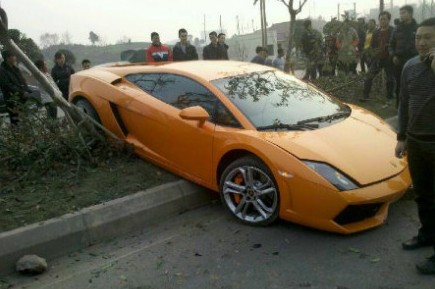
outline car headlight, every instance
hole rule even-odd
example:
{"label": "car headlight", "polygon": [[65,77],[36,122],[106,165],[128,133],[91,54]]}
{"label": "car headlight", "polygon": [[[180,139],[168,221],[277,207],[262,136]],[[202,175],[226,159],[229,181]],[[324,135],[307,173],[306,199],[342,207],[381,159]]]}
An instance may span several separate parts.
{"label": "car headlight", "polygon": [[304,163],[315,171],[326,179],[339,190],[342,191],[357,189],[358,187],[354,182],[337,170],[329,165],[324,163],[309,161],[303,161]]}

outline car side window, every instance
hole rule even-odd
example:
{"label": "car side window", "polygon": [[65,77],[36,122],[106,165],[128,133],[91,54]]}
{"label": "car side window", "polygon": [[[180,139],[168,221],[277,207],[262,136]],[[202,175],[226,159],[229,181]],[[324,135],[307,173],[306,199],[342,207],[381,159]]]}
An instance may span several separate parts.
{"label": "car side window", "polygon": [[178,75],[162,73],[144,73],[140,74],[133,74],[125,76],[125,78],[149,94],[166,103],[180,109],[195,106],[201,106],[210,114],[210,121],[223,126],[237,127],[241,127],[237,120],[234,117],[221,102],[217,99],[215,95],[202,85],[195,81],[186,77]]}
{"label": "car side window", "polygon": [[160,79],[160,74],[133,74],[125,76],[126,79],[134,84],[146,92],[150,94],[155,90],[158,85],[159,77]]}
{"label": "car side window", "polygon": [[193,80],[182,76],[171,74],[159,74],[151,73],[149,74],[139,74],[127,75],[125,78],[143,90],[164,102],[180,109],[198,105],[202,107],[212,116],[214,111],[214,106],[217,99],[210,91],[200,84]]}
{"label": "car side window", "polygon": [[240,128],[241,126],[240,124],[226,107],[219,101],[216,107],[215,123],[222,126]]}

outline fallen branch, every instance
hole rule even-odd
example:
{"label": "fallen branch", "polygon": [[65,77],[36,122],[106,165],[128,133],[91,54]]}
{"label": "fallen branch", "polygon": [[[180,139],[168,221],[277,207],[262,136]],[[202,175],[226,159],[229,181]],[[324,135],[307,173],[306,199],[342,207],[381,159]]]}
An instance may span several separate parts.
{"label": "fallen branch", "polygon": [[8,20],[6,12],[0,6],[0,41],[8,50],[12,51],[42,86],[52,98],[55,103],[63,110],[69,123],[79,130],[83,129],[90,135],[98,139],[103,140],[104,138],[95,127],[97,127],[108,136],[122,143],[124,143],[120,138],[93,119],[77,107],[63,98],[62,94],[53,80],[46,77],[33,63],[13,41],[8,34]]}

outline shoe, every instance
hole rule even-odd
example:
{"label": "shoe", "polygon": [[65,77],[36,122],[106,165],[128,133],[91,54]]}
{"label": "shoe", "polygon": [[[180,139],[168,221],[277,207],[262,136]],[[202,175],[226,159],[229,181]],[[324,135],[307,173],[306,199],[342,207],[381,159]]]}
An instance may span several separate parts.
{"label": "shoe", "polygon": [[435,255],[433,255],[423,262],[416,264],[416,268],[419,273],[422,274],[426,275],[435,274]]}
{"label": "shoe", "polygon": [[433,245],[432,243],[426,240],[422,237],[415,236],[415,237],[402,243],[402,248],[405,250],[414,250],[419,248],[426,247]]}

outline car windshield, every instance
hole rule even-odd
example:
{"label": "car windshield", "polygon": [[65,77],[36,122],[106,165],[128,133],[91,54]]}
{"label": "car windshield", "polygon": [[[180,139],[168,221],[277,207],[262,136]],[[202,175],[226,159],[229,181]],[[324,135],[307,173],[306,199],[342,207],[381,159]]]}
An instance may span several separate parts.
{"label": "car windshield", "polygon": [[263,128],[271,129],[276,128],[301,128],[300,124],[313,123],[319,123],[323,127],[334,120],[347,117],[350,113],[350,108],[318,90],[288,74],[278,71],[262,71],[248,74],[233,76],[212,81],[214,85],[218,87],[259,130]]}

